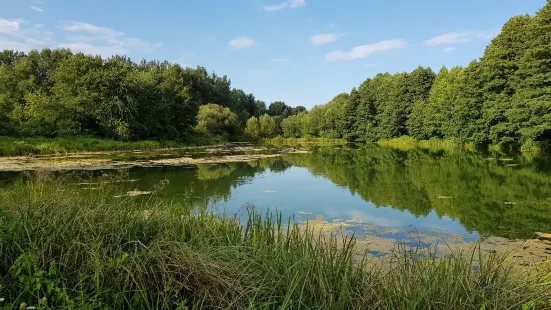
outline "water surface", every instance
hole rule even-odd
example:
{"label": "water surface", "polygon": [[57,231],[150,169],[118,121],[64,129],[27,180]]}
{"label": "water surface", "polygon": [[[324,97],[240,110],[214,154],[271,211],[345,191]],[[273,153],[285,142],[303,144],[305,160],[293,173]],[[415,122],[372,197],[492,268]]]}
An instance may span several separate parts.
{"label": "water surface", "polygon": [[[131,191],[147,192],[164,183],[163,198],[179,201],[187,201],[216,212],[224,212],[229,215],[242,215],[245,208],[253,206],[258,210],[276,210],[299,221],[322,217],[329,222],[354,223],[348,230],[358,230],[400,240],[415,232],[443,235],[450,234],[459,235],[466,241],[476,240],[480,236],[494,236],[510,238],[529,238],[537,231],[551,231],[551,165],[549,159],[453,152],[400,151],[376,147],[348,148],[317,148],[309,154],[285,154],[279,158],[267,158],[244,163],[232,163],[179,167],[135,168],[127,170],[126,178],[132,181],[121,184],[120,193]],[[0,186],[10,186],[18,174],[0,174]],[[94,190],[93,176],[89,184],[83,184],[83,189]]]}

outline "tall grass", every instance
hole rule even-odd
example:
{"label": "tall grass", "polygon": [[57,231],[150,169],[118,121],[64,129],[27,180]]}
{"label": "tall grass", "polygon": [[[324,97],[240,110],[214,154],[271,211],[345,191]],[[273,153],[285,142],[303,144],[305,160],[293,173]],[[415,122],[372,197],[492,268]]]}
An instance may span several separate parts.
{"label": "tall grass", "polygon": [[407,136],[402,136],[398,138],[388,139],[382,139],[376,142],[379,145],[385,147],[393,148],[401,150],[423,149],[432,150],[459,150],[476,151],[476,147],[470,143],[466,143],[462,144],[451,140],[434,139],[426,140],[417,140],[411,137]]}
{"label": "tall grass", "polygon": [[277,138],[262,139],[261,142],[263,144],[277,146],[305,147],[314,145],[315,146],[331,146],[346,145],[347,141],[343,139],[318,138],[291,138],[275,137]]}
{"label": "tall grass", "polygon": [[185,142],[171,141],[155,141],[151,140],[137,141],[119,141],[102,138],[82,136],[50,138],[36,137],[17,138],[13,137],[0,137],[0,156],[44,155],[65,153],[80,152],[109,151],[136,150],[152,150],[164,148],[174,148],[186,146],[191,146],[212,144],[216,142],[213,138],[201,136],[190,136]]}
{"label": "tall grass", "polygon": [[429,252],[398,249],[394,260],[389,264],[370,261],[356,245],[354,238],[315,233],[309,226],[299,226],[269,213],[262,215],[251,210],[244,226],[231,216],[219,217],[186,205],[170,203],[156,196],[164,190],[162,184],[154,188],[151,196],[141,197],[113,198],[117,193],[117,186],[106,182],[94,191],[85,191],[70,182],[52,179],[46,174],[39,174],[36,178],[20,180],[18,185],[0,190],[0,297],[5,299],[1,306],[17,308],[22,304],[48,309],[208,309],[474,309],[538,307],[544,308],[551,297],[551,286],[547,275],[541,272],[532,277],[509,268],[505,258],[494,255],[484,255],[477,249],[450,257],[437,258]]}

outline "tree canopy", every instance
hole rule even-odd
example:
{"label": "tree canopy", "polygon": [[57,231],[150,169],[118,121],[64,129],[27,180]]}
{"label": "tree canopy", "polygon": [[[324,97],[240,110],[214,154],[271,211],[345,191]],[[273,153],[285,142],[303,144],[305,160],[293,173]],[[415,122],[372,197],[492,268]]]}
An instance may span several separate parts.
{"label": "tree canopy", "polygon": [[[196,130],[200,132],[227,138],[237,137],[242,133],[248,119],[264,115],[267,111],[265,102],[256,99],[254,95],[232,87],[228,77],[208,73],[204,67],[184,68],[174,63],[142,60],[138,64],[123,56],[116,56],[106,59],[96,56],[74,53],[66,49],[44,50],[26,53],[7,50],[0,52],[0,135],[27,136],[91,135],[122,140],[155,139],[185,139]],[[296,109],[303,111],[304,107],[293,108],[280,101],[277,106],[282,106],[291,116]]]}
{"label": "tree canopy", "polygon": [[316,106],[309,111],[282,121],[283,134],[288,137],[307,136],[345,139],[358,142],[374,141],[408,135],[418,139],[442,138],[479,145],[497,144],[504,146],[540,146],[551,146],[551,0],[546,5],[533,17],[526,15],[514,17],[505,24],[500,32],[487,47],[481,58],[470,63],[467,67],[441,68],[436,75],[431,68],[418,67],[410,73],[380,74],[368,79],[348,94],[339,95],[326,104]]}
{"label": "tree canopy", "polygon": [[[341,138],[357,142],[367,142],[406,136],[422,139],[440,138],[479,145],[498,144],[504,146],[542,147],[551,145],[551,0],[534,16],[523,15],[511,18],[487,47],[481,58],[473,61],[467,67],[441,68],[437,74],[430,68],[418,67],[411,72],[381,73],[368,79],[350,92],[337,95],[328,103],[315,106],[308,111],[302,106],[292,107],[281,101],[275,101],[268,105],[240,89],[232,88],[228,77],[208,73],[204,67],[183,68],[177,64],[154,61],[135,63],[123,56],[115,56],[108,59],[71,52],[66,49],[33,51],[27,54],[8,50],[0,52],[0,135],[27,135],[50,136],[87,134],[124,140],[137,139],[184,139],[196,130],[225,137],[240,137],[244,132],[248,137],[259,138],[275,136]],[[218,120],[232,125],[214,126]]]}

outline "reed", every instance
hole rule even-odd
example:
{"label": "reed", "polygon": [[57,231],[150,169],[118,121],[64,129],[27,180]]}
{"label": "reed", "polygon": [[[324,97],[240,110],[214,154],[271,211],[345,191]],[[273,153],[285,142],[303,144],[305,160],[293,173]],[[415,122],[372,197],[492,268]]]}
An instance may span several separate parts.
{"label": "reed", "polygon": [[377,144],[384,147],[392,148],[406,151],[414,149],[437,150],[435,151],[444,150],[460,150],[469,151],[473,152],[477,150],[474,144],[468,143],[460,143],[450,140],[437,139],[423,140],[417,140],[411,137],[407,136],[402,136],[398,138],[388,139],[384,139],[377,141]]}
{"label": "reed", "polygon": [[354,238],[314,232],[309,225],[299,225],[284,219],[277,213],[259,213],[249,209],[248,217],[241,221],[227,215],[216,215],[189,205],[170,202],[162,199],[163,183],[155,187],[149,196],[116,198],[117,183],[101,182],[95,191],[86,191],[70,180],[39,173],[36,177],[22,178],[19,185],[0,190],[0,296],[3,300],[0,307],[15,308],[33,306],[43,309],[222,309],[523,309],[550,307],[551,285],[549,274],[542,272],[531,275],[516,272],[509,266],[505,257],[483,253],[477,248],[451,256],[439,257],[429,250],[397,248],[394,259],[387,263],[370,260],[356,247]]}

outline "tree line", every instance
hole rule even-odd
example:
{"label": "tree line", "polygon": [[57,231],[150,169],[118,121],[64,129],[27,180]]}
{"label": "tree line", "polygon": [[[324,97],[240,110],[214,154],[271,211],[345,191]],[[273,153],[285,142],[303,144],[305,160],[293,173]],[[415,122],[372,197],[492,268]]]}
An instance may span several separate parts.
{"label": "tree line", "polygon": [[437,74],[430,68],[419,67],[411,72],[394,74],[384,73],[368,79],[349,93],[339,94],[327,104],[314,107],[310,111],[286,118],[281,124],[284,137],[313,137],[342,138],[351,141],[364,142],[408,136],[421,140],[435,138],[448,139],[463,143],[471,143],[477,145],[500,145],[506,147],[522,146],[527,148],[549,146],[551,139],[551,0],[534,16],[524,15],[511,18],[486,48],[483,56],[464,67],[442,68]]}
{"label": "tree line", "polygon": [[465,67],[442,68],[437,74],[430,68],[419,67],[410,73],[380,74],[368,79],[349,93],[339,94],[327,104],[315,106],[308,111],[302,106],[293,108],[280,101],[267,105],[241,89],[232,88],[229,78],[210,74],[202,67],[192,69],[168,62],[150,61],[132,62],[128,57],[116,56],[105,59],[64,49],[35,51],[25,53],[7,50],[0,53],[0,135],[53,137],[57,136],[88,135],[124,140],[165,139],[185,140],[195,133],[227,139],[285,137],[309,137],[340,138],[355,142],[366,142],[409,136],[420,140],[438,138],[482,146],[492,144],[507,147],[540,148],[551,145],[551,0],[534,16],[524,15],[511,18],[487,47],[482,57]]}
{"label": "tree line", "polygon": [[87,135],[124,140],[159,139],[185,140],[195,134],[203,134],[230,139],[237,139],[242,136],[248,119],[252,117],[277,118],[279,124],[282,118],[304,111],[304,107],[291,108],[282,102],[275,102],[266,107],[265,103],[240,89],[232,88],[229,78],[210,74],[202,67],[184,68],[174,63],[142,60],[138,64],[123,56],[115,56],[107,59],[97,56],[74,53],[67,49],[44,50],[26,53],[9,50],[0,51],[0,135],[19,136],[41,136],[45,137]]}

